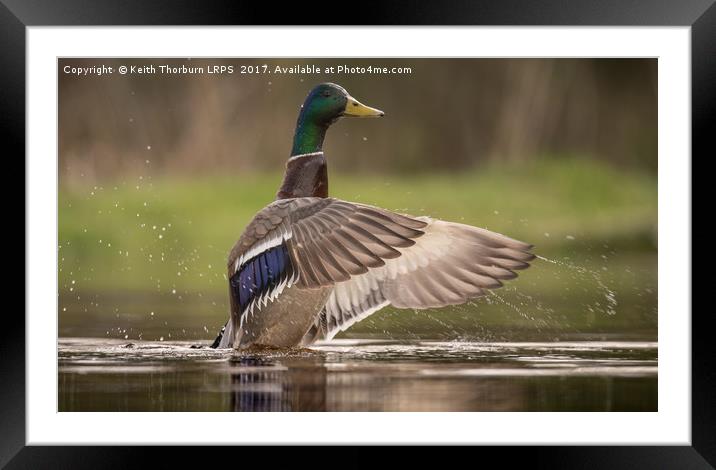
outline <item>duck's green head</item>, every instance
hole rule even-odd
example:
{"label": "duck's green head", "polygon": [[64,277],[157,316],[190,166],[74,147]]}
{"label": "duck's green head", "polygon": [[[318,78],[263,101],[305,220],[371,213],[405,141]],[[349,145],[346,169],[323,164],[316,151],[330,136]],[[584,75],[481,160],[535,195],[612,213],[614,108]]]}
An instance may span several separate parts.
{"label": "duck's green head", "polygon": [[373,108],[364,105],[354,98],[342,87],[336,84],[330,83],[322,83],[312,89],[303,104],[301,114],[305,114],[306,118],[318,124],[330,125],[338,119],[345,116],[358,117],[380,117],[384,115],[383,111]]}
{"label": "duck's green head", "polygon": [[309,93],[301,108],[297,124],[292,155],[296,155],[304,153],[316,152],[321,150],[325,133],[329,126],[342,117],[380,117],[384,115],[383,111],[364,105],[354,98],[341,86],[331,83],[323,83],[314,87]]}

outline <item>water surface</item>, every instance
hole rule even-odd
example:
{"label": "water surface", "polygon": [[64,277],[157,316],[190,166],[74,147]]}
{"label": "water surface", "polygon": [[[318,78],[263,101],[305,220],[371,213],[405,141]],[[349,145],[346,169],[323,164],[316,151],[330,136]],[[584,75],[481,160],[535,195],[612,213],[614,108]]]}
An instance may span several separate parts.
{"label": "water surface", "polygon": [[649,341],[468,342],[356,340],[344,339],[319,344],[308,350],[288,352],[274,351],[246,354],[225,350],[213,350],[192,341],[134,341],[100,338],[59,338],[59,411],[657,411],[657,343]]}

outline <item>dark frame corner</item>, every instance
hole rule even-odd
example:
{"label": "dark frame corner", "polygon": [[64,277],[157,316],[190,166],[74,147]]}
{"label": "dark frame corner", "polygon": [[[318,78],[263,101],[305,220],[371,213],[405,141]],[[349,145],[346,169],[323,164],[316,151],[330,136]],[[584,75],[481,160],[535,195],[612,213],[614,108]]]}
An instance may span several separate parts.
{"label": "dark frame corner", "polygon": [[[687,0],[668,2],[657,0],[545,0],[537,2],[527,0],[418,2],[385,2],[370,8],[355,8],[355,14],[348,16],[330,15],[335,10],[319,1],[313,9],[301,4],[283,4],[279,14],[271,3],[223,0],[211,0],[199,5],[189,0],[130,0],[125,2],[69,0],[0,0],[0,28],[3,38],[0,48],[2,71],[0,75],[0,118],[4,144],[13,148],[7,154],[25,155],[25,62],[27,26],[134,25],[217,25],[320,24],[430,25],[434,24],[459,25],[691,26],[692,66],[692,154],[703,158],[716,154],[712,137],[716,128],[716,7],[713,0]],[[692,446],[602,447],[527,447],[517,454],[510,451],[509,464],[516,457],[533,467],[586,468],[670,468],[703,469],[716,467],[716,411],[713,398],[716,393],[716,348],[708,326],[711,314],[706,310],[692,317]],[[11,468],[66,467],[70,468],[123,467],[145,461],[147,454],[158,454],[156,448],[102,447],[51,447],[25,446],[25,323],[22,317],[5,315],[0,344],[0,376],[5,384],[0,389],[0,466]],[[162,452],[162,463],[181,462],[189,449],[174,446],[170,452]],[[211,464],[234,458],[230,449],[204,452]],[[491,456],[504,462],[506,453],[502,448],[486,447],[480,450],[480,462]],[[419,448],[413,448],[395,460],[403,466],[412,460],[418,462],[423,456]],[[315,461],[315,450],[295,450],[290,451],[293,463],[303,460]],[[700,292],[709,292],[713,276],[697,276],[691,276],[695,285],[702,284]],[[340,459],[357,462],[360,457],[355,449],[341,452]],[[697,232],[692,231],[692,244],[699,243]],[[693,198],[693,206],[705,204],[699,199]]]}

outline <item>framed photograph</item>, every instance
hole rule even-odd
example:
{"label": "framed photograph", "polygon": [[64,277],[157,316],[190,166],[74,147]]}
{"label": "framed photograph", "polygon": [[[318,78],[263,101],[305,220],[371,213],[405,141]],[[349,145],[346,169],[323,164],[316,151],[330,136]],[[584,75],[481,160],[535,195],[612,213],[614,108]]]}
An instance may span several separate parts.
{"label": "framed photograph", "polygon": [[[68,1],[63,4],[6,2],[0,9],[6,36],[2,93],[10,142],[26,154],[26,318],[7,330],[2,367],[8,384],[2,407],[5,436],[1,463],[17,468],[47,465],[97,466],[110,456],[123,466],[139,456],[133,449],[103,449],[105,445],[268,444],[466,444],[487,446],[523,445],[524,457],[552,466],[593,468],[672,465],[708,469],[715,461],[711,331],[691,310],[691,153],[704,153],[712,130],[715,9],[710,1],[690,2],[673,11],[652,3],[598,5],[589,2],[501,5],[483,2],[358,13],[346,26],[297,10],[291,20],[276,21],[265,7],[218,3],[199,12],[181,3],[155,2],[150,9]],[[280,26],[301,19],[314,26]]]}

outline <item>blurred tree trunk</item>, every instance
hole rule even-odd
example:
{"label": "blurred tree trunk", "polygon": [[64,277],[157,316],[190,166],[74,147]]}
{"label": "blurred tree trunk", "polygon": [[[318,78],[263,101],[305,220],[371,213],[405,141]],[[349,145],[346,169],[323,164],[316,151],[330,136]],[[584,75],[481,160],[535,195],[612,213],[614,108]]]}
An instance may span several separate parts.
{"label": "blurred tree trunk", "polygon": [[555,66],[555,59],[536,59],[534,60],[510,61],[504,71],[503,99],[499,109],[492,147],[489,153],[490,160],[498,160],[512,162],[519,162],[531,159],[540,148],[545,136],[553,133],[553,128],[557,121],[554,111],[562,108],[562,96],[553,92],[553,78]]}

